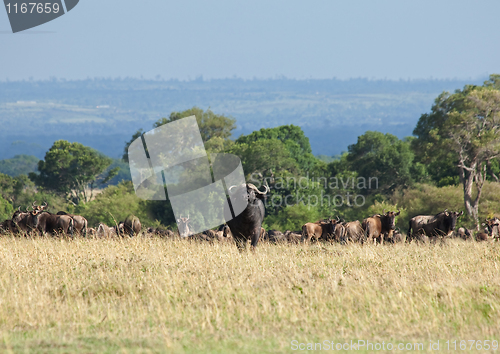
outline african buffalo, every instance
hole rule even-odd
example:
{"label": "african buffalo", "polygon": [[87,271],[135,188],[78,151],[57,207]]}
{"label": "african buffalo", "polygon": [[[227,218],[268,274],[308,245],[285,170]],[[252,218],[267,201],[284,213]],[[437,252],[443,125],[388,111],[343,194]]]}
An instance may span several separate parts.
{"label": "african buffalo", "polygon": [[384,236],[386,233],[388,238],[391,238],[395,227],[395,217],[399,215],[400,211],[396,212],[390,211],[382,215],[378,214],[374,215],[371,217],[364,219],[362,226],[364,233],[364,240],[373,240],[374,243],[379,239],[382,245],[384,240]]}
{"label": "african buffalo", "polygon": [[269,187],[265,185],[265,191],[260,191],[254,184],[248,183],[229,187],[228,190],[233,211],[237,210],[241,207],[245,207],[243,211],[232,218],[228,217],[233,214],[226,205],[223,215],[226,215],[227,224],[239,250],[243,250],[246,246],[247,240],[251,240],[252,251],[257,245],[262,232],[261,228],[265,213],[264,205],[262,201],[269,191]]}
{"label": "african buffalo", "polygon": [[18,228],[16,224],[10,219],[1,222],[0,224],[0,233],[10,233],[14,234],[18,232]]}
{"label": "african buffalo", "polygon": [[341,242],[343,243],[350,242],[348,243],[355,242],[362,242],[363,240],[364,232],[363,228],[361,224],[358,220],[355,221],[342,223],[342,224],[344,228],[344,233],[342,239],[341,237]]}
{"label": "african buffalo", "polygon": [[123,231],[131,237],[140,233],[142,226],[140,221],[139,218],[134,215],[130,214],[131,215],[128,215],[123,223]]}
{"label": "african buffalo", "polygon": [[449,212],[446,210],[433,216],[431,215],[421,215],[413,217],[409,222],[408,241],[410,241],[420,236],[426,236],[435,239],[438,237],[445,237],[450,235],[455,229],[457,218],[463,214],[463,211],[459,212]]}
{"label": "african buffalo", "polygon": [[67,215],[71,217],[74,221],[74,230],[85,237],[86,237],[87,233],[87,223],[88,225],[87,219],[86,219],[82,216],[78,215],[70,214],[63,211],[59,211],[56,215]]}
{"label": "african buffalo", "polygon": [[48,233],[53,235],[57,233],[63,233],[71,235],[73,238],[74,225],[74,221],[70,216],[66,215],[55,215],[45,211],[41,212],[38,212],[33,215],[33,221],[35,228],[39,231],[41,235]]}
{"label": "african buffalo", "polygon": [[329,219],[328,222],[320,221],[316,223],[307,223],[302,226],[302,237],[301,242],[309,242],[313,237],[317,240],[321,238],[325,240],[328,240],[333,237],[335,233],[335,229],[338,222],[337,220],[333,220]]}

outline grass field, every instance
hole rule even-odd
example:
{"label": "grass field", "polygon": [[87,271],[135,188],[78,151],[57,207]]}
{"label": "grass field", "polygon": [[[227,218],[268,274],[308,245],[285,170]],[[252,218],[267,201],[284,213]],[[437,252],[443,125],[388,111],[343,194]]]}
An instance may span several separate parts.
{"label": "grass field", "polygon": [[[239,253],[232,244],[212,244],[141,237],[121,240],[26,238],[3,237],[0,241],[0,352],[57,353],[154,353],[158,352],[191,353],[269,353],[305,352],[292,349],[292,343],[322,343],[326,340],[341,343],[362,340],[378,343],[424,343],[424,352],[428,352],[429,345],[440,340],[440,350],[445,353],[445,340],[500,340],[500,245],[452,240],[443,245],[348,245],[313,244],[309,246],[260,244],[256,252]],[[373,352],[362,347],[357,352]]]}

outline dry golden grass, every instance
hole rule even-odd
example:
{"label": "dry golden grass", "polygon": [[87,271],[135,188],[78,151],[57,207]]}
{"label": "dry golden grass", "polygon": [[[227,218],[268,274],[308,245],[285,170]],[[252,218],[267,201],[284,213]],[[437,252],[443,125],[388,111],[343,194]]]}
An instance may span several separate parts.
{"label": "dry golden grass", "polygon": [[0,240],[0,308],[1,352],[183,352],[291,352],[291,341],[308,342],[328,340],[354,340],[420,342],[454,339],[500,339],[500,245],[453,240],[444,245],[424,245],[350,246],[315,244],[309,246],[260,244],[256,253],[239,253],[234,245],[173,241],[141,237],[119,240],[24,238],[5,237]]}

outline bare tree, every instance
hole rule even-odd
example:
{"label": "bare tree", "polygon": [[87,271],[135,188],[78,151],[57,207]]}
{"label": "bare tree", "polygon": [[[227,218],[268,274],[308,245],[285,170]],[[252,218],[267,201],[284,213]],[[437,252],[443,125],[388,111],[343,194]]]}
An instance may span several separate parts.
{"label": "bare tree", "polygon": [[[458,155],[458,165],[460,182],[463,186],[465,209],[478,225],[478,207],[487,173],[487,166],[489,161],[500,156],[500,91],[490,87],[467,86],[462,92],[458,92],[454,95],[461,95],[462,102],[452,110],[448,112],[443,136],[448,138],[449,143],[444,145],[448,147]],[[474,197],[474,185],[476,189]]]}

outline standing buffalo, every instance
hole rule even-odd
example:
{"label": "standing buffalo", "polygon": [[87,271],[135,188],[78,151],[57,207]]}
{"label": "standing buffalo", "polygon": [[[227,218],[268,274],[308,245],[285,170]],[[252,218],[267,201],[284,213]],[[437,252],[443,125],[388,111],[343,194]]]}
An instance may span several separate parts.
{"label": "standing buffalo", "polygon": [[362,228],[364,229],[364,239],[371,241],[372,239],[374,244],[378,238],[383,245],[384,238],[384,234],[388,234],[388,238],[391,238],[395,227],[395,217],[399,215],[400,211],[398,209],[398,213],[390,211],[383,215],[377,214],[364,220],[362,224]]}
{"label": "standing buffalo", "polygon": [[[335,233],[336,226],[338,223],[338,221],[329,219],[328,221],[321,221],[314,223],[307,223],[302,226],[302,237],[301,241],[303,242],[307,241],[308,243],[313,237],[317,240],[321,238],[325,240],[329,240],[330,238],[334,237]],[[342,235],[339,236],[342,237]]]}
{"label": "standing buffalo", "polygon": [[63,211],[59,211],[56,215],[67,215],[71,217],[74,221],[74,230],[85,237],[87,236],[87,223],[88,225],[87,218],[86,220],[83,216],[77,215],[69,214]]}
{"label": "standing buffalo", "polygon": [[31,211],[22,212],[20,206],[15,212],[12,217],[12,222],[15,226],[15,229],[11,223],[9,227],[17,232],[15,233],[20,232],[25,234],[30,232],[36,228],[35,223],[33,218],[35,211]]}
{"label": "standing buffalo", "polygon": [[450,235],[454,231],[458,217],[462,216],[464,211],[458,212],[449,212],[446,210],[433,216],[431,215],[421,215],[413,217],[409,222],[408,238],[409,242],[417,237],[426,236],[434,239],[438,237],[445,237]]}
{"label": "standing buffalo", "polygon": [[57,233],[62,233],[69,234],[73,237],[74,225],[74,221],[70,216],[66,215],[55,215],[45,211],[41,212],[36,212],[33,217],[34,226],[42,235],[48,233],[53,235]]}
{"label": "standing buffalo", "polygon": [[361,224],[358,220],[350,222],[345,222],[343,223],[344,231],[343,237],[341,239],[341,243],[362,242],[363,240],[364,232],[363,228]]}
{"label": "standing buffalo", "polygon": [[[230,195],[230,199],[233,211],[239,207],[246,206],[244,210],[233,218],[226,222],[229,228],[239,250],[245,249],[247,240],[251,239],[251,245],[253,250],[257,246],[261,233],[261,228],[265,213],[265,209],[262,200],[269,191],[269,187],[265,185],[265,191],[259,191],[257,187],[250,183],[228,187],[228,191]],[[226,207],[224,213],[227,217],[232,214]]]}
{"label": "standing buffalo", "polygon": [[139,234],[142,228],[141,222],[140,222],[139,218],[134,215],[130,214],[131,215],[128,215],[123,223],[123,229],[124,233],[129,234],[131,238],[135,235]]}

